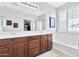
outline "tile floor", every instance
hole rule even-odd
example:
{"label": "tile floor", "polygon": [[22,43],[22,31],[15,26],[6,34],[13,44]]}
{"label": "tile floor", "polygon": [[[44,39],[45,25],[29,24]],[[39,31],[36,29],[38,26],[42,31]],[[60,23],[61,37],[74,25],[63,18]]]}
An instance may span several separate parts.
{"label": "tile floor", "polygon": [[46,52],[37,56],[38,57],[69,57],[69,56],[55,49],[53,49],[51,50]]}

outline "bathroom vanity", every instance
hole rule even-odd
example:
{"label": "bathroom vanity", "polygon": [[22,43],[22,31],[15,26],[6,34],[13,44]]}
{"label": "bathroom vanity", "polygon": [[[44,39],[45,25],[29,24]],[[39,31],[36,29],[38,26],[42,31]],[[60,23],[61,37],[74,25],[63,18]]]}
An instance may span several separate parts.
{"label": "bathroom vanity", "polygon": [[16,35],[12,37],[11,36],[9,37],[5,37],[5,36],[1,38],[0,39],[0,57],[3,57],[1,56],[6,57],[33,57],[43,53],[51,49],[52,49],[52,34],[50,33],[45,33],[41,34],[42,33],[39,34],[35,35],[37,34],[31,35],[33,34],[26,35],[22,36],[24,35],[17,35],[19,36]]}

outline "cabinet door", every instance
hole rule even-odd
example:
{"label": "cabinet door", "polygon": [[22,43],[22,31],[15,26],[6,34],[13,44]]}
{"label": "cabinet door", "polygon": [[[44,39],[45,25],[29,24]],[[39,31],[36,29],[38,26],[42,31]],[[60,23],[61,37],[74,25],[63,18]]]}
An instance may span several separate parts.
{"label": "cabinet door", "polygon": [[0,46],[0,57],[3,56],[1,57],[6,57],[11,56],[11,46],[9,45],[5,45],[7,46]]}
{"label": "cabinet door", "polygon": [[30,41],[29,42],[29,49],[36,48],[36,47],[40,47],[40,40],[38,39],[34,39]]}
{"label": "cabinet door", "polygon": [[12,41],[13,49],[13,55],[17,57],[22,57],[27,56],[27,51],[28,45],[28,41],[26,37],[19,37],[21,38],[16,38]]}
{"label": "cabinet door", "polygon": [[29,37],[29,56],[32,57],[38,55],[40,52],[40,36],[32,36],[34,37]]}
{"label": "cabinet door", "polygon": [[47,49],[47,35],[42,35],[41,38],[41,52],[45,52]]}
{"label": "cabinet door", "polygon": [[52,49],[52,34],[48,34],[48,42],[47,40],[48,44],[48,50]]}
{"label": "cabinet door", "polygon": [[14,56],[19,57],[24,57],[25,55],[24,51],[25,53],[24,49],[25,51],[25,46],[24,42],[22,43],[20,43],[14,44]]}

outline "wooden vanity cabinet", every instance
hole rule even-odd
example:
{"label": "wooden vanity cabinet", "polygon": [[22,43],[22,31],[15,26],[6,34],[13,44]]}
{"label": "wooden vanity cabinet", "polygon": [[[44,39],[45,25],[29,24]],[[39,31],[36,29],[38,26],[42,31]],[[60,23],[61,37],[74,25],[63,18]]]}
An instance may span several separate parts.
{"label": "wooden vanity cabinet", "polygon": [[29,57],[33,57],[39,54],[40,54],[40,36],[33,36],[28,38],[29,44]]}
{"label": "wooden vanity cabinet", "polygon": [[8,57],[12,56],[11,49],[11,40],[9,39],[3,39],[1,40],[0,38],[0,57]]}
{"label": "wooden vanity cabinet", "polygon": [[38,55],[48,50],[52,49],[52,34],[47,34],[43,35],[39,35],[26,37],[22,37],[7,39],[0,39],[0,57],[33,57]]}

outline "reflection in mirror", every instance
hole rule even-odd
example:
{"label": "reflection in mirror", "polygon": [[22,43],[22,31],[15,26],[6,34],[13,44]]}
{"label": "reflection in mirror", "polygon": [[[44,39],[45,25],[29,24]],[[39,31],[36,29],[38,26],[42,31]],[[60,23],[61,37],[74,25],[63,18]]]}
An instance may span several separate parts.
{"label": "reflection in mirror", "polygon": [[6,22],[8,26],[12,26],[12,21],[10,20],[6,20]]}
{"label": "reflection in mirror", "polygon": [[29,20],[24,20],[24,31],[30,31],[31,29],[31,21]]}
{"label": "reflection in mirror", "polygon": [[13,28],[18,28],[18,23],[13,23]]}

